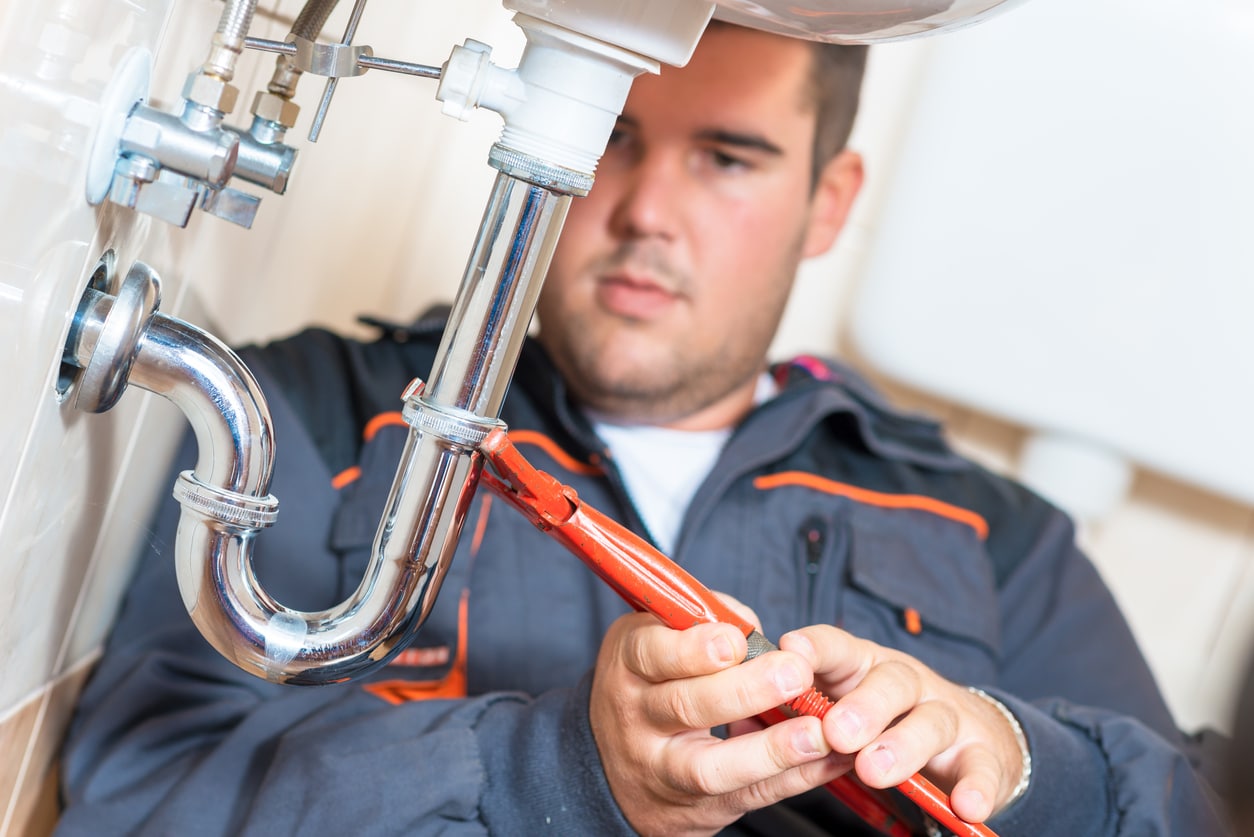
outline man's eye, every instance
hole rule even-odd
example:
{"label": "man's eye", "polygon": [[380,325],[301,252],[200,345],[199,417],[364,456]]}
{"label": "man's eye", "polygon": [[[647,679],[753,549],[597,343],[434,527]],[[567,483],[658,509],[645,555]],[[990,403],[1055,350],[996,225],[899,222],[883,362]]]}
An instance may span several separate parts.
{"label": "man's eye", "polygon": [[631,139],[630,132],[617,128],[612,130],[607,143],[608,148],[622,147],[629,143]]}
{"label": "man's eye", "polygon": [[709,158],[712,163],[717,169],[730,171],[746,169],[750,167],[749,162],[740,157],[715,149],[709,151]]}

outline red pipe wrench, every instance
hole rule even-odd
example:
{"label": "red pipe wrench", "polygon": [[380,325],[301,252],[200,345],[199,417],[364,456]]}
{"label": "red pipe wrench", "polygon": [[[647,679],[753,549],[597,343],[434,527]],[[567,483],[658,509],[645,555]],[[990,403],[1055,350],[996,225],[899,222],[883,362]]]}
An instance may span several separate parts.
{"label": "red pipe wrench", "polygon": [[[725,605],[705,586],[641,538],[598,511],[581,503],[575,491],[550,475],[533,467],[512,444],[504,427],[492,431],[479,447],[495,472],[484,470],[481,481],[544,532],[564,545],[632,606],[656,615],[666,626],[681,630],[705,622],[725,622],[736,626],[748,639],[750,658],[775,648],[769,640]],[[831,792],[869,823],[892,837],[909,837],[910,831],[887,799],[848,774],[827,784]],[[960,819],[950,808],[945,795],[918,773],[896,787],[929,815],[961,837],[997,837],[988,827]],[[813,688],[761,719],[771,724],[799,713],[822,718],[834,703]]]}

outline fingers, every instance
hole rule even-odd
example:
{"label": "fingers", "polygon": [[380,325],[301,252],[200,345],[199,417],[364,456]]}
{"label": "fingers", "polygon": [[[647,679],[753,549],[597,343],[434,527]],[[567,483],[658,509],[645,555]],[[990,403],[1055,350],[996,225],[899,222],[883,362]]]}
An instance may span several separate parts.
{"label": "fingers", "polygon": [[981,747],[973,747],[965,750],[955,766],[959,778],[951,793],[951,807],[958,816],[970,822],[983,822],[993,814],[1003,782],[1004,773],[996,756],[988,749]]}
{"label": "fingers", "polygon": [[681,738],[664,754],[660,767],[672,785],[690,794],[704,796],[720,796],[742,791],[753,785],[773,779],[797,767],[820,760],[830,752],[818,719],[802,717],[729,739],[703,738],[702,746],[692,747],[690,742]]}
{"label": "fingers", "polygon": [[855,768],[858,777],[869,786],[879,788],[896,786],[921,770],[951,794],[951,806],[961,818],[974,822],[985,821],[1011,794],[1021,769],[1022,757],[1012,729],[1004,717],[984,699],[973,697],[967,689],[948,681],[909,656],[854,637],[832,626],[814,626],[790,633],[780,639],[780,647],[803,657],[812,667],[819,687],[838,700],[823,720],[824,734],[835,752],[856,753]]}
{"label": "fingers", "polygon": [[780,638],[779,647],[798,654],[807,660],[816,673],[821,673],[823,685],[829,695],[834,698],[841,696],[851,687],[858,684],[875,664],[883,659],[888,650],[867,641],[861,640],[838,628],[825,626],[813,626],[790,632]]}
{"label": "fingers", "polygon": [[670,681],[658,684],[644,695],[642,706],[644,715],[648,722],[657,729],[674,732],[686,729],[706,729],[727,724],[765,712],[789,701],[810,687],[813,675],[803,659],[786,652],[772,652],[743,664],[701,678]]}
{"label": "fingers", "polygon": [[958,724],[957,714],[951,705],[936,701],[917,705],[897,723],[878,735],[871,744],[859,752],[855,764],[859,778],[871,787],[886,788],[899,784],[923,768],[938,754],[948,749],[955,741]]}
{"label": "fingers", "polygon": [[627,820],[642,834],[709,834],[723,828],[745,812],[813,788],[852,768],[852,756],[832,756],[819,719],[800,717],[759,730],[751,723],[737,723],[737,736],[722,742],[710,733],[712,727],[732,724],[787,702],[809,687],[814,675],[807,661],[795,654],[774,651],[742,664],[747,651],[744,635],[730,625],[702,625],[682,631],[670,630],[648,614],[630,614],[615,621],[604,639],[593,676],[588,716],[609,787]]}
{"label": "fingers", "polygon": [[625,632],[621,638],[620,652],[624,666],[631,672],[645,681],[656,683],[711,674],[735,665],[745,658],[747,651],[745,637],[733,626],[722,624],[702,624],[684,631],[676,631],[662,625],[656,618],[646,614],[635,614],[622,618],[614,627]]}

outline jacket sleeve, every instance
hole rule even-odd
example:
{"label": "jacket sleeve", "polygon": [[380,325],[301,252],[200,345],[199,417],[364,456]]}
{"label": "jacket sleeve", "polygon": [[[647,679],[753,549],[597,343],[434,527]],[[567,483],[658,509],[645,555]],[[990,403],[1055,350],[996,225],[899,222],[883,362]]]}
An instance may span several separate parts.
{"label": "jacket sleeve", "polygon": [[486,833],[631,834],[605,784],[586,718],[587,684],[530,698],[508,693],[390,705],[351,684],[307,689],[246,682],[227,664],[179,651],[196,640],[177,628],[166,631],[170,650],[107,654],[84,700],[63,760],[67,805],[58,834],[482,834]]}
{"label": "jacket sleeve", "polygon": [[991,824],[1005,834],[1168,835],[1221,835],[1227,833],[1218,798],[1185,755],[1185,740],[1178,730],[1124,618],[1095,568],[1075,546],[1073,528],[1064,515],[1037,502],[1035,514],[1045,518],[1002,585],[1002,664],[1000,681],[987,688],[1012,710],[1022,724],[1033,755],[1032,782],[1026,794]]}
{"label": "jacket sleeve", "polygon": [[[267,683],[232,666],[202,638],[181,605],[172,553],[180,507],[171,498],[163,505],[105,650],[79,702],[62,758],[64,813],[57,829],[61,835],[386,834],[633,834],[607,788],[587,717],[589,682],[536,695],[502,692],[393,705],[363,690],[357,682],[308,688]],[[328,474],[295,412],[282,397],[272,397],[278,451],[273,492],[285,503],[275,528],[258,535],[272,547],[257,571],[264,588],[283,604],[304,609],[322,608],[341,599],[345,582],[319,521],[334,509]],[[191,436],[178,461],[195,461]]]}

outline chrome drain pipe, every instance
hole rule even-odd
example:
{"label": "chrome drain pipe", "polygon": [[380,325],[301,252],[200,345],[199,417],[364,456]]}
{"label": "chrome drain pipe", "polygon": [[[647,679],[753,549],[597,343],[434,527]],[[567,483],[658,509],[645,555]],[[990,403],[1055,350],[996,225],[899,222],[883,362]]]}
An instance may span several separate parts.
{"label": "chrome drain pipe", "polygon": [[[568,174],[512,159],[502,164],[428,386],[416,381],[403,394],[409,434],[376,535],[365,576],[351,597],[326,611],[304,612],[284,607],[263,590],[252,569],[252,548],[258,533],[276,519],[278,502],[269,493],[274,450],[270,415],[260,388],[241,360],[216,338],[186,323],[156,312],[159,297],[157,276],[141,262],[132,267],[116,297],[91,288],[85,293],[65,350],[65,361],[84,370],[75,384],[75,406],[90,411],[108,410],[130,383],[174,401],[191,422],[200,451],[195,469],[180,474],[173,492],[182,505],[175,556],[180,594],[195,624],[217,650],[242,669],[273,682],[323,685],[359,676],[379,666],[408,645],[429,614],[453,555],[483,465],[477,446],[494,426],[570,199]],[[514,175],[544,180],[543,187]]]}

